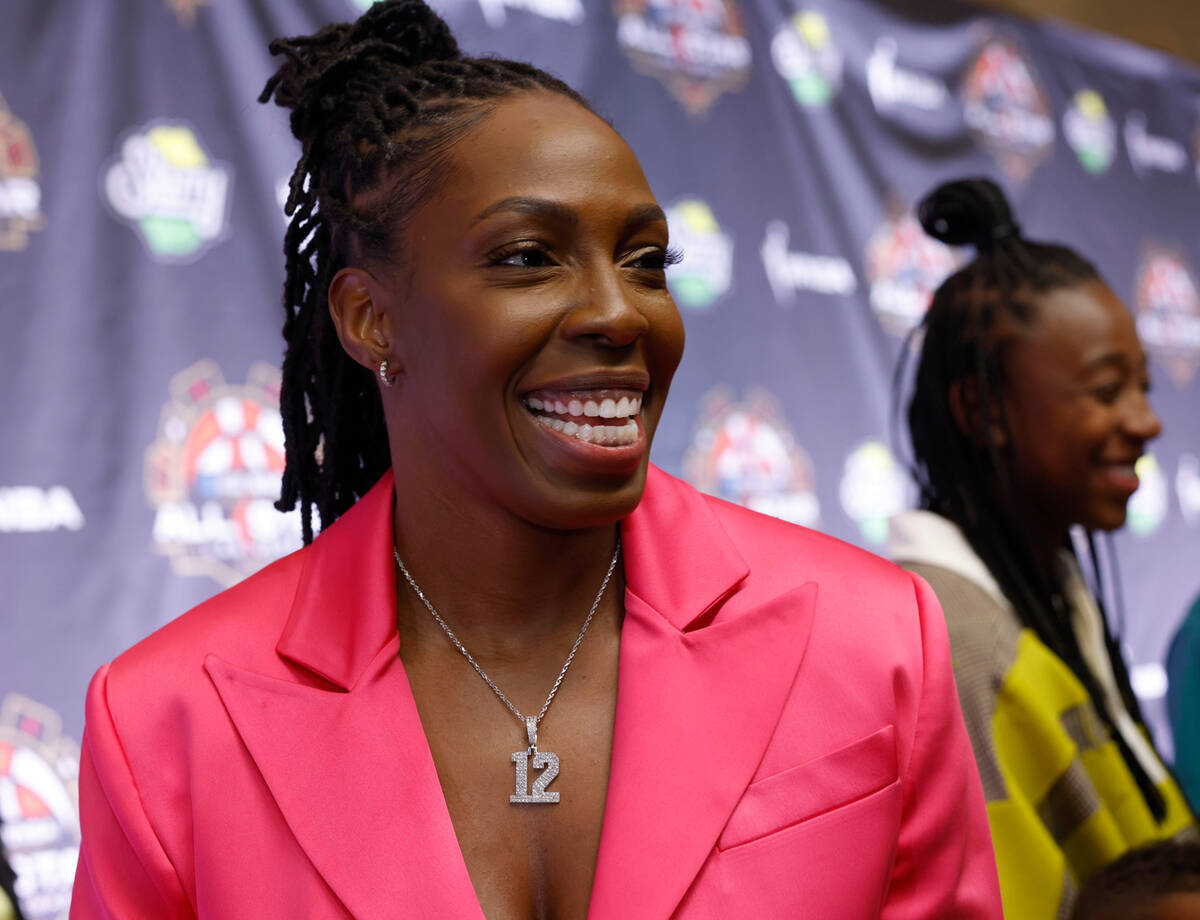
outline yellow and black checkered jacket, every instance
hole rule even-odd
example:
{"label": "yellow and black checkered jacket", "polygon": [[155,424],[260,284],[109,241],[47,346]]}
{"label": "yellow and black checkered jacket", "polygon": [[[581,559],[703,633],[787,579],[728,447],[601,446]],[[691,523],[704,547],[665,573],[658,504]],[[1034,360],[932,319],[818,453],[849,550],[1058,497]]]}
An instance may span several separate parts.
{"label": "yellow and black checkered jacket", "polygon": [[1197,834],[1194,820],[1177,785],[1162,768],[1155,770],[1168,811],[1161,822],[1153,817],[1106,724],[1102,721],[1084,687],[1067,665],[1022,624],[955,525],[929,512],[909,512],[893,522],[892,557],[927,580],[936,593],[946,615],[959,696],[983,784],[999,873],[1005,916],[1014,920],[1048,920],[1069,915],[1077,887],[1095,872],[1131,848],[1160,839]]}

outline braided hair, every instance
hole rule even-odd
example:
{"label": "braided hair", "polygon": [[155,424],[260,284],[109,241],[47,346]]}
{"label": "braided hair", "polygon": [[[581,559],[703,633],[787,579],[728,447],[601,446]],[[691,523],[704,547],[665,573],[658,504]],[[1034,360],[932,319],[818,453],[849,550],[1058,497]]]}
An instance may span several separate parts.
{"label": "braided hair", "polygon": [[[1090,695],[1156,819],[1165,816],[1165,800],[1118,730],[1102,687],[1083,657],[1070,622],[1055,604],[1063,586],[1039,567],[1012,509],[1020,502],[1013,479],[1013,442],[1004,409],[1005,355],[1012,341],[996,334],[997,320],[1006,317],[1015,328],[1028,327],[1037,317],[1039,295],[1102,279],[1094,265],[1066,246],[1029,241],[1022,235],[1002,190],[988,179],[955,180],[938,186],[919,204],[918,217],[926,233],[949,245],[972,245],[978,255],[941,284],[914,335],[923,337],[907,416],[913,456],[912,473],[920,492],[919,505],[953,521],[995,578],[1022,622],[1071,669]],[[1105,622],[1107,650],[1124,704],[1139,723],[1143,719],[1117,644]],[[1104,615],[1103,588],[1093,536],[1087,534],[1098,602]],[[963,389],[967,428],[955,417],[950,394],[955,384]],[[895,375],[897,400],[912,349],[904,347]],[[996,439],[988,432],[998,424],[1004,436]],[[1074,552],[1067,538],[1064,549]]]}
{"label": "braided hair", "polygon": [[376,376],[349,357],[340,345],[328,308],[328,287],[338,271],[348,266],[403,258],[402,235],[405,218],[435,190],[448,172],[450,149],[504,97],[542,89],[588,105],[565,83],[530,65],[509,60],[464,57],[447,25],[421,0],[387,0],[371,7],[355,22],[328,25],[312,35],[274,40],[268,50],[284,60],[258,97],[291,110],[290,125],[303,150],[290,179],[285,211],[291,218],[285,236],[286,275],[283,292],[285,349],[280,402],[285,438],[285,466],[277,509],[287,512],[300,505],[304,542],[312,542],[314,507],[323,528],[354,504],[391,464]]}

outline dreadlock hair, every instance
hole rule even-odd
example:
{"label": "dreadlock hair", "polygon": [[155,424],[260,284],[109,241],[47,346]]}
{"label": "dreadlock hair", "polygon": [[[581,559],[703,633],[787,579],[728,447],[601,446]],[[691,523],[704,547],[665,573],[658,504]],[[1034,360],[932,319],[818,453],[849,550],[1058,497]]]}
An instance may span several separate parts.
{"label": "dreadlock hair", "polygon": [[1169,894],[1200,894],[1200,842],[1165,841],[1130,851],[1098,872],[1085,884],[1073,909],[1072,920],[1148,920],[1159,915],[1154,911],[1156,899]]}
{"label": "dreadlock hair", "polygon": [[391,464],[376,376],[350,358],[341,347],[328,308],[328,285],[342,267],[404,257],[394,252],[407,216],[446,178],[451,147],[507,96],[538,89],[562,95],[588,108],[585,100],[563,82],[528,64],[508,60],[464,57],[447,25],[421,0],[388,0],[371,6],[356,22],[329,25],[310,36],[275,39],[268,50],[285,58],[258,98],[291,109],[290,125],[303,150],[291,177],[285,211],[291,217],[285,237],[286,275],[283,294],[285,350],[280,401],[285,438],[285,466],[277,509],[287,512],[300,505],[304,542],[312,542],[314,506],[324,528],[364,494]]}
{"label": "dreadlock hair", "polygon": [[[949,181],[933,189],[918,206],[918,217],[926,233],[947,244],[974,246],[977,256],[942,283],[933,296],[928,312],[903,347],[893,383],[897,409],[915,336],[923,337],[907,414],[913,458],[911,471],[920,491],[919,505],[953,521],[995,578],[1023,625],[1062,659],[1081,682],[1111,734],[1156,820],[1166,814],[1164,799],[1120,732],[1100,685],[1084,658],[1070,623],[1055,605],[1061,586],[1039,567],[1012,509],[1019,502],[1012,476],[1013,446],[1001,396],[1005,385],[1005,355],[1012,342],[996,334],[997,319],[1004,317],[1020,328],[1036,319],[1039,295],[1101,279],[1093,264],[1065,246],[1030,241],[1023,237],[1001,188],[986,178]],[[1124,704],[1139,723],[1143,719],[1124,664],[1105,617],[1106,645]],[[1098,603],[1104,617],[1103,586],[1091,533],[1087,534]],[[955,386],[962,389],[967,431],[957,420],[950,399]],[[996,424],[1004,431],[1001,448],[990,432]],[[1074,553],[1067,536],[1064,548]]]}

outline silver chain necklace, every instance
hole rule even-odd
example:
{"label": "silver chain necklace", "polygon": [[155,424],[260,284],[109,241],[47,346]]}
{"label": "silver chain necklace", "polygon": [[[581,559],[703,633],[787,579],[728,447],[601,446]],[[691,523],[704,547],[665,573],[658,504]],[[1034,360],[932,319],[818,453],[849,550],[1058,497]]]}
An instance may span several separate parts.
{"label": "silver chain necklace", "polygon": [[[537,717],[523,715],[487,674],[432,605],[403,562],[397,549],[393,547],[395,562],[410,586],[442,630],[479,675],[525,728],[528,746],[525,750],[512,753],[510,758],[516,767],[515,792],[508,797],[511,804],[554,804],[560,801],[560,792],[546,792],[546,788],[559,773],[560,765],[558,756],[551,752],[539,752],[537,748],[538,727],[546,714],[574,658],[609,583],[620,554],[619,535],[605,576],[576,639]],[[532,793],[529,788],[528,772],[531,755],[534,769],[542,771],[534,781]]]}

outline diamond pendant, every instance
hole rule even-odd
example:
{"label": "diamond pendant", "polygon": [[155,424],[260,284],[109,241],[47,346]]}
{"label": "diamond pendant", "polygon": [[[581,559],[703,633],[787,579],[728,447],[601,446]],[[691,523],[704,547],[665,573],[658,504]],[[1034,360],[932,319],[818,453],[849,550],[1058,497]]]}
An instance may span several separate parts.
{"label": "diamond pendant", "polygon": [[[555,753],[537,751],[537,726],[536,719],[532,717],[525,717],[528,746],[526,750],[512,753],[511,758],[516,768],[515,787],[515,794],[508,796],[511,804],[554,804],[560,802],[560,794],[556,792],[545,792],[546,788],[559,772],[559,759]],[[534,781],[531,795],[528,780],[529,760],[532,753],[533,769],[542,771]]]}

